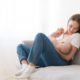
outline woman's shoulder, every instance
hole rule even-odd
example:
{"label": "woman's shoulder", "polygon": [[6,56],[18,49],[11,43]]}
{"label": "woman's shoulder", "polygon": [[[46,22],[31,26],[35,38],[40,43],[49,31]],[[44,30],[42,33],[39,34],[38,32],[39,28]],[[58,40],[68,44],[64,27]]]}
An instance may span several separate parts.
{"label": "woman's shoulder", "polygon": [[71,40],[71,44],[77,48],[79,49],[80,45],[80,33],[74,33],[72,36]]}
{"label": "woman's shoulder", "polygon": [[72,36],[75,37],[80,37],[80,33],[73,33]]}
{"label": "woman's shoulder", "polygon": [[80,33],[75,33],[73,34],[72,35],[72,39],[80,43]]}

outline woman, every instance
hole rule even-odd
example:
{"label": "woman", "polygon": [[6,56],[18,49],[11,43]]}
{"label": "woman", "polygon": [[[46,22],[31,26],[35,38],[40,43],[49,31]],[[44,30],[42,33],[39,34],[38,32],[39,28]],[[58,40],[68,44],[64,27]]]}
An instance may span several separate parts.
{"label": "woman", "polygon": [[[60,30],[57,31],[52,34],[48,37],[44,34],[43,33],[39,33],[37,34],[33,44],[32,47],[33,48],[30,48],[24,44],[19,44],[17,48],[17,52],[20,62],[22,66],[22,69],[15,75],[19,78],[25,78],[29,76],[29,75],[35,71],[37,66],[41,67],[54,66],[62,66],[71,64],[71,62],[79,48],[80,44],[79,40],[80,34],[80,14],[76,14],[72,16],[71,17],[68,22],[67,29],[67,30],[65,33],[63,29],[62,29],[61,33]],[[59,41],[59,38],[62,34],[63,36]],[[66,45],[65,45],[65,42],[67,44],[69,45]],[[65,48],[63,47],[64,45],[66,46],[65,47]],[[67,49],[67,53],[66,50],[64,50]]]}

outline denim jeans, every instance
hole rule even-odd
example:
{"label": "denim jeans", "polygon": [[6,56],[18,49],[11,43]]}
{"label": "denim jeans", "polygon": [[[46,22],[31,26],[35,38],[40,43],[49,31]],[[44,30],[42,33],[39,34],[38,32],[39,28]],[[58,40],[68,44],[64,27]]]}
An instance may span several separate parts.
{"label": "denim jeans", "polygon": [[45,34],[41,33],[38,33],[35,38],[35,39],[31,48],[30,49],[27,45],[23,44],[19,44],[17,48],[17,51],[18,57],[20,61],[20,62],[24,59],[25,59],[29,62],[36,65],[41,67],[54,66],[59,66],[68,65],[69,63],[69,62],[63,59],[56,50],[54,46]]}

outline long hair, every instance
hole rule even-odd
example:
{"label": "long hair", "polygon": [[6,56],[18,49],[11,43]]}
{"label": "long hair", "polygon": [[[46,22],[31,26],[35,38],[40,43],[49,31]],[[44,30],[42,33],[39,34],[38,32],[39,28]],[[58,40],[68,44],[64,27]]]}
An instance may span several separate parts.
{"label": "long hair", "polygon": [[79,25],[79,28],[77,32],[75,33],[80,33],[80,14],[75,14],[73,15],[69,18],[68,23],[71,19],[72,20],[76,21]]}

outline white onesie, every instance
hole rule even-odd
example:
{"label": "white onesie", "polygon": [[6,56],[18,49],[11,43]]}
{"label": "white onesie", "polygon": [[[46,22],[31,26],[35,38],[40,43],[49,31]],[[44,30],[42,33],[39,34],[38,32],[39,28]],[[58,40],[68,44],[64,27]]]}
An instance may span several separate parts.
{"label": "white onesie", "polygon": [[79,49],[80,45],[80,34],[79,33],[76,33],[72,34],[72,35],[67,37],[63,37],[63,35],[62,35],[59,37],[57,39],[58,42],[70,43],[71,45]]}

